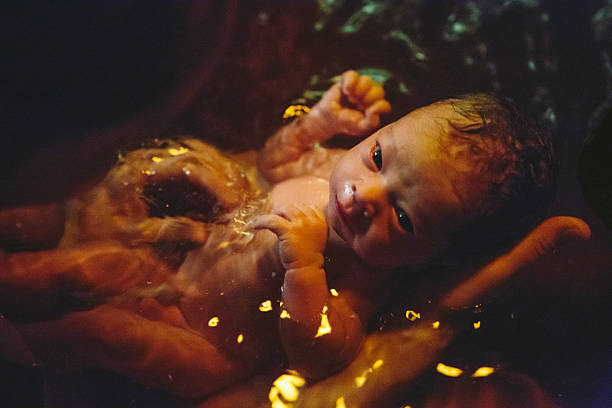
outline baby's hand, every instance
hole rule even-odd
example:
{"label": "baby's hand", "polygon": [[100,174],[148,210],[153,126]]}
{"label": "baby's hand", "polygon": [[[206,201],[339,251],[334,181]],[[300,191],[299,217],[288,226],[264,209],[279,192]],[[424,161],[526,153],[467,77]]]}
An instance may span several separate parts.
{"label": "baby's hand", "polygon": [[323,266],[323,253],[327,240],[327,222],[322,211],[314,207],[298,206],[293,205],[270,214],[256,217],[251,223],[251,227],[257,229],[268,229],[277,235],[280,242],[280,254],[282,263],[286,270],[312,266],[319,268]]}
{"label": "baby's hand", "polygon": [[327,134],[343,134],[361,136],[373,132],[380,124],[380,115],[390,111],[391,107],[388,101],[384,99],[384,89],[379,85],[375,84],[369,76],[361,76],[355,71],[351,70],[343,73],[339,84],[334,85],[326,92],[321,100],[313,109],[317,109],[325,126],[328,130]]}

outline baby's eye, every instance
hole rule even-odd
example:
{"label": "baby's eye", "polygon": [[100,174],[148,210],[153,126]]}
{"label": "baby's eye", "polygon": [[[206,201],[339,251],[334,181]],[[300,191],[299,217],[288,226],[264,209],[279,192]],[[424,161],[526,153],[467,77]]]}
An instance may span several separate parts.
{"label": "baby's eye", "polygon": [[377,141],[375,145],[372,149],[371,152],[371,158],[378,170],[382,169],[382,154],[380,146]]}
{"label": "baby's eye", "polygon": [[412,222],[409,217],[406,213],[405,211],[398,207],[395,209],[399,224],[406,232],[410,233],[414,233],[413,226]]}

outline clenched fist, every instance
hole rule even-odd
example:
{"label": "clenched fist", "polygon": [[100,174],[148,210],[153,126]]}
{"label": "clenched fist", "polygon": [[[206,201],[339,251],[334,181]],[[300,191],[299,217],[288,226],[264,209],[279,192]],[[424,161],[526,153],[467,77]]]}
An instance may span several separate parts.
{"label": "clenched fist", "polygon": [[280,242],[279,248],[282,263],[286,270],[295,269],[310,266],[321,267],[323,263],[323,252],[326,246],[328,229],[326,220],[322,211],[314,207],[292,205],[281,209],[272,214],[258,216],[250,223],[253,229],[268,229],[277,235]]}

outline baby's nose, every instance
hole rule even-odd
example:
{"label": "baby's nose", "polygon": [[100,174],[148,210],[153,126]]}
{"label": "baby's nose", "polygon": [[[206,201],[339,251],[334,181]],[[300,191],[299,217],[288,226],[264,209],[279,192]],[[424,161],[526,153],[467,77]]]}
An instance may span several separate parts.
{"label": "baby's nose", "polygon": [[384,190],[380,184],[371,182],[364,181],[364,182],[353,184],[352,186],[354,193],[354,210],[361,212],[361,214],[367,218],[372,218],[379,210],[385,197]]}

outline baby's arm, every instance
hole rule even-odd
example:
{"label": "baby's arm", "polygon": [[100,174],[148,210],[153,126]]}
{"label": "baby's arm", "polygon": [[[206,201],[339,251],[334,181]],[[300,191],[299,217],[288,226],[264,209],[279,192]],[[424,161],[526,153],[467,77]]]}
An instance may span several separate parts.
{"label": "baby's arm", "polygon": [[333,159],[339,153],[326,149],[313,147],[318,143],[324,142],[337,134],[344,134],[362,136],[374,131],[380,125],[380,114],[390,112],[390,105],[384,98],[384,90],[367,76],[360,76],[354,71],[347,71],[342,76],[340,83],[333,86],[326,92],[321,100],[305,115],[301,116],[275,133],[266,143],[259,155],[259,167],[268,180],[273,183],[297,176],[311,174],[322,165]]}
{"label": "baby's arm", "polygon": [[279,329],[284,347],[289,359],[291,367],[307,378],[320,378],[332,373],[350,362],[357,353],[364,336],[361,320],[345,298],[331,296],[327,285],[323,253],[327,239],[327,224],[321,211],[313,207],[298,207],[294,206],[276,214],[260,216],[253,223],[254,228],[268,228],[278,236],[281,260],[286,271],[282,291],[282,303]]}

